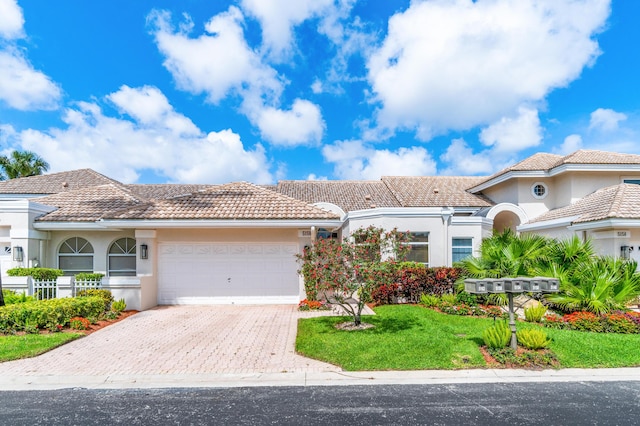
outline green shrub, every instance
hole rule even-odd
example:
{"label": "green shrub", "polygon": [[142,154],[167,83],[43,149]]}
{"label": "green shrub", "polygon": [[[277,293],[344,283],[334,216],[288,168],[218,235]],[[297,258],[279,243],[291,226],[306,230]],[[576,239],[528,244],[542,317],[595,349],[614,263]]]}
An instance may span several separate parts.
{"label": "green shrub", "polygon": [[435,307],[439,304],[440,300],[440,299],[437,295],[422,294],[421,297],[421,304],[428,308]]}
{"label": "green shrub", "polygon": [[78,292],[77,295],[78,298],[89,297],[98,297],[102,299],[104,303],[104,307],[103,311],[107,311],[111,309],[111,306],[114,299],[110,291],[105,289],[86,289]]}
{"label": "green shrub", "polygon": [[440,296],[442,302],[447,303],[452,305],[456,304],[456,296],[453,294],[443,294]]}
{"label": "green shrub", "polygon": [[54,280],[58,277],[63,275],[63,271],[59,269],[47,268],[13,268],[6,271],[8,276],[30,276],[36,280]]}
{"label": "green shrub", "polygon": [[545,314],[547,310],[546,306],[541,304],[529,307],[524,309],[525,318],[527,322],[531,322],[540,323]]}
{"label": "green shrub", "polygon": [[24,303],[31,301],[36,300],[33,296],[28,296],[24,293],[17,293],[14,291],[3,289],[2,292],[5,304],[9,304]]}
{"label": "green shrub", "polygon": [[484,330],[482,334],[483,340],[485,344],[488,348],[498,349],[506,347],[509,343],[511,338],[511,330],[506,322],[499,322],[494,325]]}
{"label": "green shrub", "polygon": [[58,330],[60,325],[65,325],[69,323],[70,319],[74,317],[97,318],[105,311],[104,306],[104,301],[99,297],[85,297],[81,298],[68,298],[34,301],[26,303],[7,305],[0,308],[0,329],[5,332],[40,329],[47,329],[53,331]]}
{"label": "green shrub", "polygon": [[74,276],[75,281],[100,281],[104,276],[104,274],[100,273],[79,273]]}
{"label": "green shrub", "polygon": [[551,341],[543,330],[537,329],[524,329],[516,332],[517,339],[519,344],[524,347],[528,349],[534,350],[546,348]]}
{"label": "green shrub", "polygon": [[119,313],[125,310],[127,305],[124,299],[119,299],[121,300],[115,301],[113,302],[111,306],[112,311],[114,311],[117,313]]}
{"label": "green shrub", "polygon": [[456,294],[456,301],[460,303],[472,306],[474,306],[478,305],[478,298],[476,295],[463,291]]}

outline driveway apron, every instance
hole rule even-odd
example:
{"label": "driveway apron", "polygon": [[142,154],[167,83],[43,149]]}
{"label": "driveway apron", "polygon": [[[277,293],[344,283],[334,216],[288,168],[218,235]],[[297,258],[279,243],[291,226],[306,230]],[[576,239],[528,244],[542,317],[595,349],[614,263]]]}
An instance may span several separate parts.
{"label": "driveway apron", "polygon": [[0,375],[87,375],[152,374],[257,373],[341,371],[338,367],[295,354],[294,348],[299,314],[295,305],[261,305],[257,306],[217,305],[213,306],[165,306],[141,312],[124,320],[34,358],[0,363]]}

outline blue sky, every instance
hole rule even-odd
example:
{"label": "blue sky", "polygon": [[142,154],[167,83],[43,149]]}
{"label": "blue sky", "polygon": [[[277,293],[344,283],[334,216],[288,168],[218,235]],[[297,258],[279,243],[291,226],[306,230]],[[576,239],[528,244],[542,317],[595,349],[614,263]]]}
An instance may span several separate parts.
{"label": "blue sky", "polygon": [[281,179],[378,179],[384,175],[487,175],[539,151],[567,154],[581,148],[639,153],[640,53],[640,2],[620,0],[438,0],[412,1],[352,0],[124,1],[90,1],[0,0],[0,151],[5,154],[15,149],[35,151],[50,163],[52,172],[88,167],[124,182],[218,183],[241,180],[269,184]]}

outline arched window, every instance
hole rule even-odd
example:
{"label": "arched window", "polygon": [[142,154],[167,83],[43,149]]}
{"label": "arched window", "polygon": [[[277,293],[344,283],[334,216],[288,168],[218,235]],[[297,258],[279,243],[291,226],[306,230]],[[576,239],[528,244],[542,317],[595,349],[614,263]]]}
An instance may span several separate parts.
{"label": "arched window", "polygon": [[91,244],[86,239],[79,237],[72,237],[63,242],[59,249],[58,256],[58,263],[59,269],[63,270],[66,275],[74,275],[83,272],[93,273],[93,256],[94,250]]}
{"label": "arched window", "polygon": [[122,238],[117,240],[110,246],[108,254],[108,276],[136,276],[136,240],[132,238]]}

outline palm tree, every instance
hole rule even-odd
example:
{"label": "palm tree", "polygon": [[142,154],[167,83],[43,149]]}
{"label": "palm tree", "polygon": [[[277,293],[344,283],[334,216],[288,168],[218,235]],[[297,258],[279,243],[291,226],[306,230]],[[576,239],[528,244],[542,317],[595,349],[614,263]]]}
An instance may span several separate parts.
{"label": "palm tree", "polygon": [[11,152],[10,156],[0,156],[0,167],[2,170],[2,180],[29,176],[40,175],[49,169],[49,164],[36,153],[29,151],[16,151]]}

